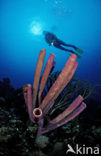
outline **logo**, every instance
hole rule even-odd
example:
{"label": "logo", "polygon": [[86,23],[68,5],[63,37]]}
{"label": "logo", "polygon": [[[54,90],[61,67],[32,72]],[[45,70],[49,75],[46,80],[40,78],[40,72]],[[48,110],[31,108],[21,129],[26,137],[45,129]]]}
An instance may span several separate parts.
{"label": "logo", "polygon": [[77,143],[74,151],[73,147],[69,144],[67,146],[68,148],[66,152],[66,154],[71,153],[69,152],[76,154],[89,154],[87,155],[92,154],[92,155],[97,154],[95,155],[99,154],[99,150],[100,152],[99,147],[87,147],[84,145],[81,147],[80,148],[78,144]]}

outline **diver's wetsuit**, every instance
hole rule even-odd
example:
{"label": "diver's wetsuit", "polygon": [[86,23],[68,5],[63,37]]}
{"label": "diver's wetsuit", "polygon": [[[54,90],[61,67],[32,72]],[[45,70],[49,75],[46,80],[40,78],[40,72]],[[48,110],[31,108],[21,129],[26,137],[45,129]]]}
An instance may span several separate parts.
{"label": "diver's wetsuit", "polygon": [[[63,47],[64,46],[66,46],[72,48],[77,51],[81,53],[83,52],[81,51],[80,50],[80,49],[73,45],[67,44],[61,40],[57,38],[54,34],[46,31],[43,31],[44,36],[45,34],[45,39],[48,44],[51,45],[55,46],[55,47],[68,52],[75,53],[73,50],[70,50]],[[62,47],[62,45],[63,45],[63,46]]]}
{"label": "diver's wetsuit", "polygon": [[53,44],[54,46],[62,50],[74,53],[74,51],[72,50],[67,49],[63,47],[62,46],[62,45],[65,46],[73,48],[76,50],[77,48],[73,45],[67,44],[64,42],[58,39],[55,44],[54,42]]}

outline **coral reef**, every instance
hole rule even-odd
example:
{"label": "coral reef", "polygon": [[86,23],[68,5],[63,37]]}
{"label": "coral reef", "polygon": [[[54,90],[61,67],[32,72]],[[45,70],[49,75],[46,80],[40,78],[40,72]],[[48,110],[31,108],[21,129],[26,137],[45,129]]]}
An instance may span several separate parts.
{"label": "coral reef", "polygon": [[33,86],[33,93],[30,84],[24,86],[24,97],[28,110],[30,120],[34,123],[37,122],[38,124],[38,130],[37,137],[41,135],[65,124],[76,117],[78,115],[86,108],[86,104],[83,102],[83,98],[81,95],[77,96],[75,100],[71,103],[69,107],[65,109],[62,113],[49,122],[45,127],[44,124],[44,118],[46,114],[47,114],[54,104],[57,98],[67,85],[71,79],[78,65],[77,61],[76,60],[77,56],[75,54],[71,54],[65,65],[63,69],[56,80],[52,86],[49,90],[46,96],[42,99],[42,94],[44,89],[49,75],[52,69],[54,62],[54,58],[55,58],[54,54],[50,54],[44,70],[43,75],[41,79],[40,85],[39,86],[39,82],[41,75],[42,68],[46,52],[45,50],[41,50],[39,56],[36,68]]}
{"label": "coral reef", "polygon": [[41,135],[41,136],[37,138],[35,142],[39,148],[43,149],[43,148],[47,147],[47,144],[49,144],[49,138],[45,136]]}
{"label": "coral reef", "polygon": [[[22,88],[17,89],[17,90],[11,88],[13,88],[11,84],[6,89],[6,85],[3,80],[1,81],[2,88],[0,88],[0,93],[4,92],[2,93],[4,94],[0,94],[0,155],[3,156],[15,155],[22,156],[54,156],[57,154],[60,156],[65,156],[66,154],[67,148],[67,144],[69,144],[73,147],[75,148],[75,145],[78,144],[82,146],[84,144],[93,147],[97,146],[101,147],[101,134],[100,136],[101,128],[101,108],[100,110],[101,101],[98,101],[94,100],[94,97],[90,98],[90,96],[86,101],[87,105],[87,109],[80,115],[76,118],[70,122],[56,129],[55,130],[45,134],[45,141],[43,140],[44,147],[42,149],[40,146],[36,141],[37,127],[38,128],[37,124],[33,123],[30,122],[29,119],[23,97],[23,92]],[[80,93],[84,94],[85,92],[85,98],[91,90],[91,86],[89,89],[90,84],[83,82],[85,81],[81,79],[76,76],[74,76],[63,92],[58,98],[55,102],[55,103],[53,107],[49,112],[48,116],[46,115],[46,119],[50,121],[50,117],[53,118],[59,114],[67,108],[67,106],[62,106],[61,102],[60,104],[59,102],[59,107],[57,107],[59,101],[61,101],[61,96],[63,96],[65,92],[67,92],[71,93],[71,94],[65,94],[65,100],[67,101],[67,105],[72,102],[71,98],[75,97]],[[59,75],[59,72],[53,72],[48,78],[47,83],[49,88],[50,88]],[[43,135],[38,138],[37,139],[40,140],[40,137],[43,138]],[[76,89],[76,87],[78,83],[78,87]],[[73,97],[71,97],[71,95],[73,93]],[[10,94],[8,94],[10,89]],[[85,88],[85,84],[87,84],[86,86]],[[69,86],[69,91],[68,89]]]}

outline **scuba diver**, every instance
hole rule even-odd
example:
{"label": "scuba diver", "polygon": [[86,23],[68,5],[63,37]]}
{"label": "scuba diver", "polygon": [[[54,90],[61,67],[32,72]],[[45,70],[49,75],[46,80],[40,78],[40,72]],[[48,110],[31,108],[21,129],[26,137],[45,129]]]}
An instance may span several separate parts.
{"label": "scuba diver", "polygon": [[[45,31],[43,31],[43,33],[45,37],[46,42],[49,44],[50,47],[51,45],[62,50],[73,53],[77,55],[78,58],[80,58],[80,55],[79,55],[74,52],[76,51],[77,52],[80,54],[84,53],[83,52],[82,50],[73,45],[68,44],[59,39],[52,33]],[[66,46],[74,49],[75,51],[69,49],[62,47],[65,46]]]}

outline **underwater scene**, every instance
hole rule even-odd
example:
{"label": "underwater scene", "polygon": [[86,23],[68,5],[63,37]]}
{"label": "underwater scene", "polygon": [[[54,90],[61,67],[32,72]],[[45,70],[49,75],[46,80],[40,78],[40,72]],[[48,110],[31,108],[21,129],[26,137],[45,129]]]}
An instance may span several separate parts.
{"label": "underwater scene", "polygon": [[92,155],[96,155],[101,156],[101,1],[99,0],[0,0],[0,156],[7,156],[11,155],[22,156],[62,156],[85,155],[83,156]]}

